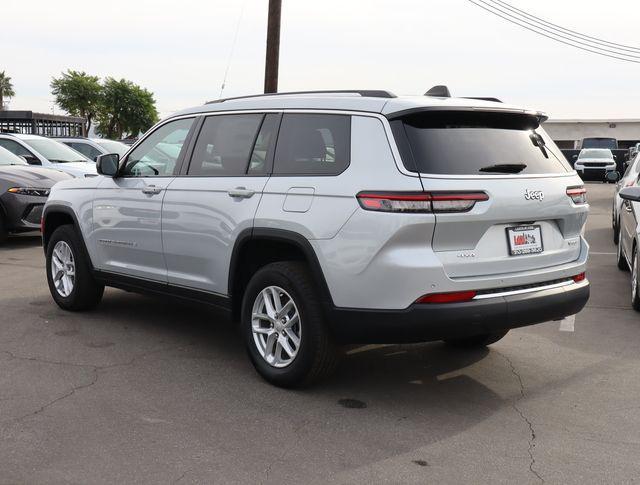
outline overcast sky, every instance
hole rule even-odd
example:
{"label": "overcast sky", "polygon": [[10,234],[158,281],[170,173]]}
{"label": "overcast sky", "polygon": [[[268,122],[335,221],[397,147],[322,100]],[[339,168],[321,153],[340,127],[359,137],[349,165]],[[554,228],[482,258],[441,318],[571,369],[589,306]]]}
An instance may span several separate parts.
{"label": "overcast sky", "polygon": [[[497,96],[506,101],[546,111],[554,118],[640,118],[640,64],[627,63],[583,52],[526,31],[488,13],[465,0],[283,0],[280,72],[280,90],[359,88],[387,89],[399,94],[421,94],[434,84],[447,84],[455,96]],[[51,112],[50,79],[69,67],[96,75],[131,79],[154,93],[161,116],[219,97],[225,69],[229,66],[224,97],[256,93],[262,90],[268,0],[0,0],[0,68],[13,78],[16,95],[9,108]],[[639,46],[640,2],[625,0],[590,2],[582,0],[508,0],[514,5],[560,25],[615,42]],[[236,27],[239,26],[235,51],[230,56]]]}

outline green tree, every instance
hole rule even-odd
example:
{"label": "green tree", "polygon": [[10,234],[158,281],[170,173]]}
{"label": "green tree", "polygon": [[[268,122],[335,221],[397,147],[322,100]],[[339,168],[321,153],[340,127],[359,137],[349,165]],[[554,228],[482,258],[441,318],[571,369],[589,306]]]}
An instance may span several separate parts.
{"label": "green tree", "polygon": [[0,110],[4,110],[4,98],[9,98],[15,96],[15,92],[13,88],[13,85],[11,81],[11,77],[6,75],[5,70],[0,73]]}
{"label": "green tree", "polygon": [[97,129],[99,133],[108,138],[121,138],[125,135],[135,136],[148,129],[159,120],[153,93],[125,79],[118,80],[111,78],[106,78],[103,85],[101,106],[97,118]]}
{"label": "green tree", "polygon": [[84,72],[80,72],[72,70],[68,70],[58,78],[53,78],[50,85],[57,105],[72,116],[78,116],[86,119],[83,125],[83,136],[87,136],[101,103],[102,86],[98,77],[89,75]]}

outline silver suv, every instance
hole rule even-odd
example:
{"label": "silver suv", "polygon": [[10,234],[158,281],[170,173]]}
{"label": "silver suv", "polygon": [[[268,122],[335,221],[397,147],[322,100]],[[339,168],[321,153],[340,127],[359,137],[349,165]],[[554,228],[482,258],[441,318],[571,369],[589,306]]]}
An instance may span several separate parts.
{"label": "silver suv", "polygon": [[581,235],[588,213],[584,184],[540,125],[547,118],[542,114],[490,101],[442,96],[398,97],[382,90],[280,94],[221,100],[176,114],[155,126],[120,160],[118,155],[102,155],[96,162],[101,177],[58,183],[52,190],[42,218],[48,282],[54,301],[65,310],[84,310],[99,304],[105,286],[177,296],[222,307],[239,321],[252,363],[263,377],[276,385],[293,386],[313,381],[333,369],[340,343],[394,343],[442,340],[463,347],[485,346],[499,340],[512,328],[561,318],[581,311],[590,294],[585,274],[588,246]]}

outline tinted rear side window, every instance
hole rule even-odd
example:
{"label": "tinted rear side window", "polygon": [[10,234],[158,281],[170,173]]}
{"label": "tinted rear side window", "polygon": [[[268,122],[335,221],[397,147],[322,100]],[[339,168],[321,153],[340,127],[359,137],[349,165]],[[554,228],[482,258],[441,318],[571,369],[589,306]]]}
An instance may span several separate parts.
{"label": "tinted rear side window", "polygon": [[264,115],[260,114],[240,114],[236,115],[226,115],[210,116],[205,120],[196,143],[188,171],[188,175],[209,176],[237,176],[246,174],[255,140],[263,119]]}
{"label": "tinted rear side window", "polygon": [[392,128],[405,166],[409,171],[430,174],[465,175],[528,174],[542,174],[565,173],[572,170],[555,144],[539,125],[536,118],[529,115],[459,111],[445,112],[432,111],[413,114],[392,122]]}
{"label": "tinted rear side window", "polygon": [[351,118],[347,115],[313,114],[285,114],[282,120],[276,148],[274,173],[278,174],[299,175],[336,175],[344,171],[350,163],[350,138]]}

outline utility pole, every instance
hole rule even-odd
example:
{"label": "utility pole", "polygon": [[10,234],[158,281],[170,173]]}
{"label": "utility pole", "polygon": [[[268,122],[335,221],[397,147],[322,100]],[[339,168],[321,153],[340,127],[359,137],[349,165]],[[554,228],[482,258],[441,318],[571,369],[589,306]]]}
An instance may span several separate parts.
{"label": "utility pole", "polygon": [[279,56],[281,14],[281,0],[269,0],[267,38],[266,51],[264,93],[276,93],[278,90],[278,78]]}

